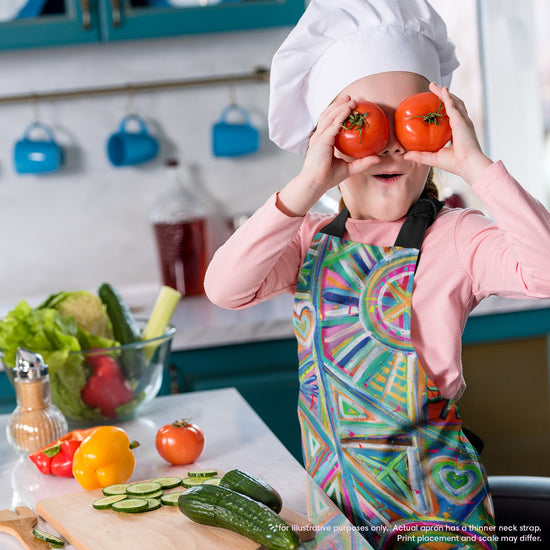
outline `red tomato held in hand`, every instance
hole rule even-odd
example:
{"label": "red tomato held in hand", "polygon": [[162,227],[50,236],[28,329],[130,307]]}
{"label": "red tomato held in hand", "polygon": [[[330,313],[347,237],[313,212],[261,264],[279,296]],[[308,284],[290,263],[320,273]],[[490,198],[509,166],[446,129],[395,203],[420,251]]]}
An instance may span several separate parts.
{"label": "red tomato held in hand", "polygon": [[408,150],[435,152],[445,146],[452,136],[449,120],[442,102],[433,92],[424,92],[407,97],[402,101],[396,110],[394,117],[396,139]]}
{"label": "red tomato held in hand", "polygon": [[203,432],[197,425],[190,423],[185,420],[181,420],[168,425],[163,426],[157,433],[155,441],[156,448],[160,456],[168,462],[175,465],[183,465],[193,463],[201,454],[203,450],[205,441]]}
{"label": "red tomato held in hand", "polygon": [[358,103],[355,109],[344,122],[340,130],[335,139],[335,147],[345,155],[358,159],[377,154],[381,152],[388,142],[390,134],[390,128],[388,120],[383,110],[377,105],[371,102],[365,101]]}

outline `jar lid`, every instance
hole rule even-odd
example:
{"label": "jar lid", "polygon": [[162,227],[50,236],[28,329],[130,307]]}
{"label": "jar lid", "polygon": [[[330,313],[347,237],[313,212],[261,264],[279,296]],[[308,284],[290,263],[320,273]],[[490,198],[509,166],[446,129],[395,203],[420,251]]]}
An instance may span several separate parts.
{"label": "jar lid", "polygon": [[14,368],[15,375],[15,379],[35,379],[45,377],[48,373],[48,367],[44,362],[43,358],[39,353],[35,353],[23,348],[18,348],[16,356],[16,364]]}

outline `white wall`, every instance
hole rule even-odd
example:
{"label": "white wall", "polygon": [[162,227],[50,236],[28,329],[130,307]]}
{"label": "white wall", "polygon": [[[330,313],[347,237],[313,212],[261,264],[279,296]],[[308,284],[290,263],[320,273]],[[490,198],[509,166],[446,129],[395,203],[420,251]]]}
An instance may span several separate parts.
{"label": "white wall", "polygon": [[[148,219],[149,212],[163,182],[162,158],[175,155],[193,165],[201,183],[226,206],[230,214],[252,211],[297,171],[300,157],[280,151],[264,137],[261,153],[240,160],[213,158],[210,149],[210,128],[230,99],[229,86],[211,86],[136,95],[135,108],[147,120],[150,130],[161,137],[162,149],[159,159],[139,168],[113,168],[106,157],[105,142],[124,116],[128,98],[124,95],[76,99],[39,104],[40,119],[53,127],[59,142],[67,149],[67,164],[62,172],[44,177],[15,175],[12,163],[12,148],[34,116],[31,104],[0,105],[0,303],[11,303],[20,298],[46,294],[64,289],[95,288],[104,280],[123,288],[159,284],[155,244]],[[189,78],[247,72],[259,66],[269,67],[271,57],[289,29],[269,30],[99,45],[28,50],[0,54],[0,95],[147,81]],[[244,83],[236,86],[236,99],[250,111],[255,124],[266,132],[268,83]]]}
{"label": "white wall", "polygon": [[[42,120],[52,126],[68,153],[66,168],[58,174],[40,177],[15,175],[12,164],[12,147],[33,117],[32,104],[0,105],[0,304],[13,305],[18,299],[46,295],[63,289],[94,288],[106,280],[124,289],[159,285],[155,244],[147,216],[164,180],[161,159],[139,168],[112,168],[105,155],[105,143],[125,113],[127,96],[115,96],[75,99],[38,105]],[[284,28],[248,32],[193,36],[171,39],[6,52],[0,54],[0,95],[126,83],[249,72],[259,65],[269,67],[271,57],[290,29]],[[249,109],[256,124],[264,129],[264,143],[260,154],[238,160],[214,159],[210,151],[210,127],[230,100],[229,88],[219,86],[137,95],[134,105],[162,141],[162,158],[173,155],[193,164],[202,184],[226,206],[230,214],[252,211],[296,173],[302,163],[298,156],[280,151],[266,140],[268,84],[237,85],[237,101]],[[447,0],[434,0],[434,5],[445,17],[463,63],[454,77],[453,90],[465,99],[481,131],[481,101],[474,0],[463,1],[452,10]],[[444,184],[461,185],[452,179],[445,179]]]}

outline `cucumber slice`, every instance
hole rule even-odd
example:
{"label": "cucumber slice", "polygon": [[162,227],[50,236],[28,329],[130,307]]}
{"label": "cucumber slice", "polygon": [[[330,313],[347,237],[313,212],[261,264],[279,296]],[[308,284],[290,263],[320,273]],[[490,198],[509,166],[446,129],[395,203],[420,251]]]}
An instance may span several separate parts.
{"label": "cucumber slice", "polygon": [[148,507],[148,503],[146,499],[142,498],[128,498],[112,504],[112,510],[119,512],[132,513],[136,513],[145,511]]}
{"label": "cucumber slice", "polygon": [[147,508],[143,512],[147,512],[155,510],[161,507],[161,501],[157,498],[147,498],[146,500],[147,504]]}
{"label": "cucumber slice", "polygon": [[170,506],[177,506],[179,497],[185,491],[176,491],[178,492],[173,492],[165,494],[160,499],[162,504]]}
{"label": "cucumber slice", "polygon": [[209,479],[213,479],[210,477],[206,477],[191,476],[184,478],[182,481],[182,485],[187,488],[195,487],[195,486],[204,484],[205,481]]}
{"label": "cucumber slice", "polygon": [[208,478],[203,481],[203,484],[216,485],[220,485],[222,479],[218,478],[210,477],[212,478]]}
{"label": "cucumber slice", "polygon": [[171,489],[180,486],[182,479],[178,477],[172,476],[162,477],[151,480],[153,482],[160,484],[162,489]]}
{"label": "cucumber slice", "polygon": [[128,498],[126,494],[122,495],[118,495],[114,494],[116,495],[111,495],[98,498],[91,505],[96,509],[102,510],[103,509],[107,509],[111,508],[112,504]]}
{"label": "cucumber slice", "polygon": [[45,531],[39,529],[33,528],[32,533],[37,539],[43,540],[49,543],[54,547],[59,548],[65,546],[65,541],[62,539]]}
{"label": "cucumber slice", "polygon": [[144,495],[139,495],[138,498],[153,499],[159,499],[164,493],[165,492],[161,489],[157,491],[156,491],[153,493],[148,493]]}
{"label": "cucumber slice", "polygon": [[162,491],[162,488],[160,484],[156,482],[140,482],[138,483],[130,484],[126,489],[126,493],[133,496],[138,496],[147,497],[158,492],[159,490]]}
{"label": "cucumber slice", "polygon": [[217,475],[218,474],[217,470],[211,469],[207,470],[188,471],[188,475],[190,477],[213,477]]}
{"label": "cucumber slice", "polygon": [[129,485],[130,484],[114,484],[116,485],[111,485],[106,487],[102,489],[103,494],[107,496],[118,495],[126,495],[126,490]]}

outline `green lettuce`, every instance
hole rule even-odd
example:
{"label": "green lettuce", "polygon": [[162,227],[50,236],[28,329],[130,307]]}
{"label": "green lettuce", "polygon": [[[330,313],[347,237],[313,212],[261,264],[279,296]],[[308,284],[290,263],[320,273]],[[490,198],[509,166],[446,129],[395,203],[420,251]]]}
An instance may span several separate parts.
{"label": "green lettuce", "polygon": [[3,361],[7,369],[15,366],[17,349],[21,347],[40,354],[48,366],[50,377],[50,384],[53,402],[68,416],[85,420],[96,418],[98,414],[81,400],[80,394],[89,373],[89,368],[82,354],[76,352],[98,347],[105,348],[120,345],[116,341],[89,333],[78,326],[73,316],[60,314],[56,309],[42,307],[33,309],[24,299],[0,321],[0,348],[4,354]]}

